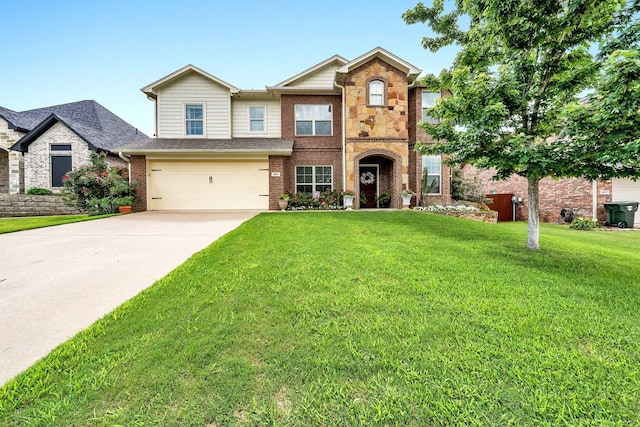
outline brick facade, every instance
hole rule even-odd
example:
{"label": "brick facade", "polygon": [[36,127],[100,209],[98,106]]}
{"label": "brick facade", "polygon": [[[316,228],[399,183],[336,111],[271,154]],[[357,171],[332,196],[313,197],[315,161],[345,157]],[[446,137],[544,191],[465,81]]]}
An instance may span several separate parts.
{"label": "brick facade", "polygon": [[[281,95],[281,119],[282,139],[294,139],[293,154],[283,159],[282,183],[284,192],[295,192],[295,174],[296,166],[333,166],[333,190],[343,190],[342,177],[342,104],[340,95]],[[295,104],[328,104],[332,106],[332,136],[295,136]],[[278,193],[270,191],[270,199],[269,206],[279,210],[277,198]]]}
{"label": "brick facade", "polygon": [[147,210],[147,167],[146,156],[142,155],[132,155],[130,158],[130,177],[132,182],[137,184],[136,193],[141,200],[132,206],[133,211],[138,212]]}
{"label": "brick facade", "polygon": [[[432,144],[432,137],[428,135],[416,124],[422,120],[422,91],[428,88],[416,87],[409,91],[409,120],[412,125],[409,129],[409,139],[410,163],[411,167],[409,173],[410,186],[418,192],[421,187],[422,176],[423,172],[422,157],[421,153],[415,151],[415,143]],[[435,195],[425,196],[425,203],[431,205],[436,204],[447,205],[452,203],[451,192],[451,168],[442,162],[440,173],[441,173],[441,188],[440,195]],[[442,96],[447,96],[447,93],[442,93]]]}
{"label": "brick facade", "polygon": [[[561,220],[560,211],[566,207],[572,208],[576,216],[586,217],[591,219],[593,215],[593,182],[580,178],[574,178],[555,180],[548,178],[544,178],[539,185],[540,220],[546,222],[557,222]],[[485,194],[512,194],[523,199],[523,203],[516,204],[516,220],[526,221],[528,217],[528,203],[527,190],[528,184],[526,178],[514,176],[507,180],[493,182],[494,170],[479,170],[472,166],[465,166],[463,170],[465,178],[472,179],[476,174],[483,184]],[[597,213],[599,222],[604,222],[606,218],[603,203],[611,201],[611,181],[597,181],[596,195]]]}

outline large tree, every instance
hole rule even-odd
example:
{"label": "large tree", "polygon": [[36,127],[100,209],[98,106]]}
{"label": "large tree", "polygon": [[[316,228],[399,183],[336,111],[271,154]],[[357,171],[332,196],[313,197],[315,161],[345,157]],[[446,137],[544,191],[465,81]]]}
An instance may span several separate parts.
{"label": "large tree", "polygon": [[[639,127],[632,128],[639,118],[638,80],[637,23],[632,18],[638,2],[629,5],[623,0],[456,0],[452,10],[445,10],[444,0],[434,0],[432,8],[420,3],[402,16],[407,23],[427,23],[437,36],[423,38],[423,46],[434,52],[447,45],[458,44],[461,48],[450,70],[443,70],[439,76],[430,75],[424,80],[432,89],[448,89],[453,94],[439,101],[430,115],[440,120],[436,125],[423,124],[424,130],[436,140],[436,144],[419,146],[423,153],[447,155],[450,162],[456,164],[472,164],[481,168],[495,168],[497,179],[505,179],[516,173],[528,180],[528,248],[539,250],[539,183],[542,178],[584,177],[591,179],[640,175]],[[590,103],[576,103],[577,96],[594,87],[600,91]],[[619,132],[617,112],[624,107],[625,127]],[[607,109],[620,100],[628,101],[615,110]],[[593,54],[594,47],[600,45],[600,53]]]}

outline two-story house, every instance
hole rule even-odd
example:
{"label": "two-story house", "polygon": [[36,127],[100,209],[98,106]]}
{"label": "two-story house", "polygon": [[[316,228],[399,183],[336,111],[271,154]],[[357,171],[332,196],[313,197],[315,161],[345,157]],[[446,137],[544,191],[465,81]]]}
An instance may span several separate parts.
{"label": "two-story house", "polygon": [[429,142],[428,138],[416,124],[429,118],[428,112],[440,95],[422,87],[418,79],[421,70],[378,46],[352,61],[336,55],[264,90],[242,90],[192,65],[188,65],[146,86],[141,90],[155,103],[156,137],[136,142],[118,149],[130,157],[132,180],[137,181],[142,202],[137,210],[256,209],[278,209],[278,195],[285,192],[316,192],[347,189],[363,195],[363,204],[356,196],[354,208],[377,208],[375,196],[384,192],[391,194],[391,207],[400,207],[402,189],[419,190],[424,168],[428,168],[429,179],[436,182],[428,196],[431,202],[448,203],[450,199],[449,168],[443,165],[439,156],[423,156],[413,150],[416,142]]}

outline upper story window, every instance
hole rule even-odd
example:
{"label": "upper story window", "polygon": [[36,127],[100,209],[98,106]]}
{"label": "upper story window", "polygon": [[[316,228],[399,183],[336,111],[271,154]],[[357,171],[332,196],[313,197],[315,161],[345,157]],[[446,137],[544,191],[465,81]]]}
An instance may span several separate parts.
{"label": "upper story window", "polygon": [[301,104],[299,105],[295,105],[295,113],[296,135],[332,135],[332,105],[317,105]]}
{"label": "upper story window", "polygon": [[438,120],[433,118],[429,115],[429,110],[436,106],[436,100],[440,98],[441,96],[439,92],[434,92],[422,91],[422,121],[432,124],[438,123]]}
{"label": "upper story window", "polygon": [[384,105],[384,82],[380,80],[371,80],[368,85],[369,99],[368,105],[375,106]]}
{"label": "upper story window", "polygon": [[265,106],[249,106],[249,128],[251,132],[265,132]]}
{"label": "upper story window", "polygon": [[186,104],[185,107],[185,123],[186,135],[191,136],[200,136],[204,135],[204,108],[202,104]]}

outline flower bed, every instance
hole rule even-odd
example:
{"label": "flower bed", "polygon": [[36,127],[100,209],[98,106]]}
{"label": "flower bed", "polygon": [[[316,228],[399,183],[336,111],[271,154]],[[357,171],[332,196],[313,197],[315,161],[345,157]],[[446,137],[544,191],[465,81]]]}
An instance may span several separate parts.
{"label": "flower bed", "polygon": [[481,210],[474,206],[458,205],[460,206],[452,206],[432,205],[434,206],[418,207],[414,207],[413,210],[418,211],[424,211],[444,215],[451,216],[483,222],[492,223],[497,223],[498,213],[494,211]]}

